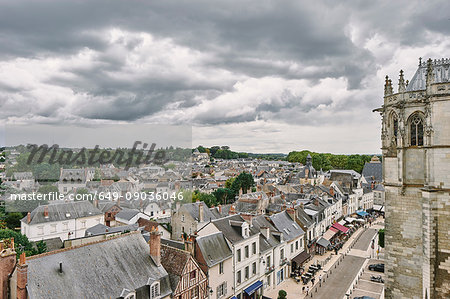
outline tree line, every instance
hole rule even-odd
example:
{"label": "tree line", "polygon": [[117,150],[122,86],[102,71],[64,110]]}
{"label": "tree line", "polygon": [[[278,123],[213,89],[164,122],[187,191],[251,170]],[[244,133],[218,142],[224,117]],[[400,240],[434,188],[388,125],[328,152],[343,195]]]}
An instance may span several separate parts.
{"label": "tree line", "polygon": [[318,153],[305,150],[302,151],[293,151],[288,154],[287,159],[290,162],[298,162],[304,164],[306,163],[306,159],[309,153],[312,158],[312,164],[315,169],[318,170],[322,169],[323,171],[327,171],[331,169],[351,169],[361,174],[365,163],[371,161],[372,155],[359,154],[345,155],[339,154],[339,155],[328,153]]}

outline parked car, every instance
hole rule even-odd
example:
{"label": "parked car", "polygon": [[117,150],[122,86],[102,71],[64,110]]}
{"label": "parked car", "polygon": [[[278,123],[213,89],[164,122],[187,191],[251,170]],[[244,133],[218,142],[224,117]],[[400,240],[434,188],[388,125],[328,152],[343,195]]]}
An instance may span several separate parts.
{"label": "parked car", "polygon": [[371,264],[373,265],[369,265],[369,270],[374,271],[380,272],[384,272],[384,264]]}
{"label": "parked car", "polygon": [[375,299],[375,298],[368,296],[362,296],[358,297],[354,297],[353,299]]}
{"label": "parked car", "polygon": [[370,279],[371,281],[380,283],[384,283],[384,280],[383,280],[381,275],[377,276],[372,275]]}

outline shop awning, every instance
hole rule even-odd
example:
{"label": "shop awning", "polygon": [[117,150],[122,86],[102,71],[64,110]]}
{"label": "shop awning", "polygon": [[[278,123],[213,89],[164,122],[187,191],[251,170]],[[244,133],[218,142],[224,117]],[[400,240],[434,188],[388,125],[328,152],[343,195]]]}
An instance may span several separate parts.
{"label": "shop awning", "polygon": [[382,209],[382,205],[380,205],[374,204],[373,206],[373,210],[378,211],[380,211]]}
{"label": "shop awning", "polygon": [[344,233],[348,232],[349,228],[346,227],[338,223],[334,223],[332,227],[333,227]]}
{"label": "shop awning", "polygon": [[303,252],[299,254],[291,260],[294,262],[299,266],[303,264],[304,262],[310,258],[310,254],[308,252],[304,251]]}
{"label": "shop awning", "polygon": [[330,229],[329,229],[323,234],[322,238],[323,238],[329,241],[330,240],[333,238],[336,233],[336,232]]}
{"label": "shop awning", "polygon": [[350,217],[346,217],[345,220],[346,222],[351,223],[356,220],[356,218]]}
{"label": "shop awning", "polygon": [[356,214],[362,217],[369,215],[367,212],[363,211],[357,211]]}
{"label": "shop awning", "polygon": [[244,292],[248,294],[248,295],[252,295],[255,291],[262,287],[263,284],[262,281],[258,280],[258,281],[254,283],[250,286],[245,289]]}
{"label": "shop awning", "polygon": [[319,245],[326,248],[327,247],[331,245],[331,243],[327,240],[322,237],[317,243]]}

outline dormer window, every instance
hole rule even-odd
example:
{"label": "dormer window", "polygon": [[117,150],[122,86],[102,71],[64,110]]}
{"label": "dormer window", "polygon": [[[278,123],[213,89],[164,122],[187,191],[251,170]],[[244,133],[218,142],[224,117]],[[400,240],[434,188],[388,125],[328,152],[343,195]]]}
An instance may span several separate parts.
{"label": "dormer window", "polygon": [[123,298],[126,299],[136,299],[136,297],[135,293],[131,293],[129,294],[125,297]]}
{"label": "dormer window", "polygon": [[160,283],[158,282],[154,282],[150,287],[150,299],[154,299],[159,298],[160,294]]}
{"label": "dormer window", "polygon": [[249,226],[247,222],[243,222],[241,226],[242,233],[242,237],[244,238],[248,238],[250,233],[249,230]]}

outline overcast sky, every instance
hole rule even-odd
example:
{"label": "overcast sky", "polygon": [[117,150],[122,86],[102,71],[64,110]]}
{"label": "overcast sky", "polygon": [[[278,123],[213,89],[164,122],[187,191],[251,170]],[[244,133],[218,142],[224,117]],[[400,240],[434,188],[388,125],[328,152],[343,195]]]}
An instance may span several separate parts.
{"label": "overcast sky", "polygon": [[266,1],[262,0],[250,1],[167,1],[98,1],[36,1],[0,0],[0,122],[11,124],[90,125],[110,123],[167,124],[192,126],[192,146],[230,145],[233,150],[256,152],[285,152],[306,149],[323,152],[342,153],[380,153],[380,116],[371,110],[382,105],[384,75],[391,75],[396,88],[399,69],[404,69],[407,80],[412,77],[417,67],[419,57],[448,58],[450,53],[450,1]]}

